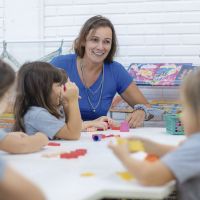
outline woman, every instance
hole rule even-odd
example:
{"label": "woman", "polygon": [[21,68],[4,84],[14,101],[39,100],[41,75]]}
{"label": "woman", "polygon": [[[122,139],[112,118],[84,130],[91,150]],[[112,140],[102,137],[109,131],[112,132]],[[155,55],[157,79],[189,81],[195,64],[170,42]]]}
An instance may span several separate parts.
{"label": "woman", "polygon": [[148,102],[133,82],[131,77],[120,63],[113,61],[113,58],[116,52],[117,46],[116,36],[114,27],[110,20],[102,16],[98,15],[88,19],[82,28],[77,39],[75,40],[74,45],[75,54],[65,55],[59,56],[53,59],[51,63],[56,66],[64,69],[67,73],[71,81],[75,82],[78,87],[79,87],[81,99],[80,98],[79,103],[82,119],[85,120],[93,120],[106,115],[111,105],[113,98],[117,91],[129,105],[134,106],[135,110],[129,117],[128,120],[130,127],[137,127],[142,125],[144,119],[147,119],[148,115],[145,105],[148,105]]}

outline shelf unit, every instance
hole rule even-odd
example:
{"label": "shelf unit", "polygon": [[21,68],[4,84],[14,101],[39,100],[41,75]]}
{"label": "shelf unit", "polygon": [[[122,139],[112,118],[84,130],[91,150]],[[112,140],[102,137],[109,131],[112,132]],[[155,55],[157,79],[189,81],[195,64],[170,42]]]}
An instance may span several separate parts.
{"label": "shelf unit", "polygon": [[[156,108],[164,110],[168,113],[175,113],[181,110],[179,90],[182,78],[186,76],[189,71],[194,70],[195,66],[189,63],[134,63],[129,66],[128,71],[133,77],[133,81],[135,81],[138,86],[148,101],[149,101],[153,108]],[[134,110],[130,106],[119,97],[115,97],[114,101],[116,105],[111,107],[110,112],[111,117],[118,120],[125,118],[127,114],[132,112]],[[164,126],[163,116],[157,117],[145,122],[144,126]],[[157,77],[160,73],[162,77]],[[169,81],[171,77],[171,82]]]}

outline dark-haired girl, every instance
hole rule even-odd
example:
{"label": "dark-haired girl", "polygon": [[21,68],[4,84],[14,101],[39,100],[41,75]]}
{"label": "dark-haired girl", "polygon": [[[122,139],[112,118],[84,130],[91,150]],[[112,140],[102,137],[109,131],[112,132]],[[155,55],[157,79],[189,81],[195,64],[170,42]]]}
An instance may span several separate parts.
{"label": "dark-haired girl", "polygon": [[14,112],[16,117],[16,122],[14,128],[15,132],[21,130],[26,132],[27,134],[32,135],[39,131],[43,132],[51,139],[59,138],[69,140],[75,140],[79,139],[80,135],[81,125],[82,122],[79,109],[78,100],[79,95],[79,91],[76,85],[69,80],[66,84],[63,84],[63,76],[61,70],[54,67],[51,64],[43,62],[31,62],[23,65],[20,69],[18,73],[17,92],[16,100],[14,108]]}

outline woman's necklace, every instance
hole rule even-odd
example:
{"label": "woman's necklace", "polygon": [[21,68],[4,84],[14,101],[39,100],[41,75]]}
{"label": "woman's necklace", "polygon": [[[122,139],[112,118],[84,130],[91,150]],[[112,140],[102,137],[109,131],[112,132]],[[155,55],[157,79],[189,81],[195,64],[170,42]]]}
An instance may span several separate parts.
{"label": "woman's necklace", "polygon": [[[94,91],[93,91],[88,87],[86,86],[86,82],[84,76],[84,69],[83,69],[84,67],[82,62],[80,62],[81,73],[82,75],[83,82],[87,97],[88,101],[89,104],[92,109],[93,112],[96,112],[96,110],[100,104],[102,97],[103,90],[104,78],[104,66],[103,64],[102,73],[102,78],[100,84],[96,90]],[[95,95],[100,89],[100,93],[99,98],[96,105],[93,105],[92,101],[91,100],[89,92],[94,96],[95,96]]]}

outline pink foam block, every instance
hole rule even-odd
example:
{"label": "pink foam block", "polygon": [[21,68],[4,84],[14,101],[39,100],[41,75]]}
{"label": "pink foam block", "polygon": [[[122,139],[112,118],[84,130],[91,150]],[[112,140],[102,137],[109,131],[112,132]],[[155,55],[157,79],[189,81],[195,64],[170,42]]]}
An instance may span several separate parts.
{"label": "pink foam block", "polygon": [[120,132],[129,132],[129,125],[127,121],[123,121],[122,123],[121,121],[120,128]]}

